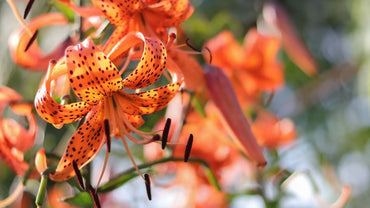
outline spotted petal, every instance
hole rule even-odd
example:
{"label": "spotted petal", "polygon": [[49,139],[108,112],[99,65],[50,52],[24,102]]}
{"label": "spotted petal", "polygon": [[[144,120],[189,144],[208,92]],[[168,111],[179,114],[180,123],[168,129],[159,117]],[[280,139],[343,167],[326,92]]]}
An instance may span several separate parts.
{"label": "spotted petal", "polygon": [[[56,102],[50,95],[50,88],[51,80],[47,77],[39,89],[35,97],[34,103],[37,111],[40,116],[46,121],[53,124],[65,124],[74,122],[86,115],[90,111],[92,107],[88,103],[84,102],[78,102],[66,105],[62,105]],[[49,67],[48,74],[52,74],[53,67]]]}
{"label": "spotted petal", "polygon": [[142,88],[148,86],[156,81],[161,75],[165,68],[167,55],[166,50],[164,44],[160,40],[152,38],[145,38],[144,50],[140,61],[138,65],[134,71],[130,75],[124,79],[123,83],[125,88],[131,89],[135,89]]}
{"label": "spotted petal", "polygon": [[140,9],[143,5],[141,0],[129,0],[131,1],[123,0],[92,0],[93,3],[95,7],[101,10],[105,16],[112,24],[117,25],[121,25],[127,22],[131,17],[133,13]]}
{"label": "spotted petal", "polygon": [[81,168],[94,158],[98,153],[103,143],[104,130],[103,125],[103,115],[99,105],[94,107],[94,108],[88,116],[86,120],[78,129],[69,141],[65,152],[60,161],[58,165],[55,173],[50,175],[50,178],[55,181],[63,181],[68,179],[74,176],[75,174],[72,164],[73,161],[75,161],[78,167]]}
{"label": "spotted petal", "polygon": [[133,115],[138,115],[149,114],[158,111],[167,106],[172,99],[175,95],[181,84],[181,82],[176,82],[154,89],[138,93],[132,94],[125,93],[124,91],[120,91],[119,96],[115,97],[125,113]]}
{"label": "spotted petal", "polygon": [[88,38],[82,43],[72,47],[67,48],[66,53],[66,60],[69,80],[73,90],[80,99],[90,104],[95,104],[100,101],[106,96],[110,96],[114,92],[122,88],[122,80],[116,67],[106,55],[97,48],[90,38]]}

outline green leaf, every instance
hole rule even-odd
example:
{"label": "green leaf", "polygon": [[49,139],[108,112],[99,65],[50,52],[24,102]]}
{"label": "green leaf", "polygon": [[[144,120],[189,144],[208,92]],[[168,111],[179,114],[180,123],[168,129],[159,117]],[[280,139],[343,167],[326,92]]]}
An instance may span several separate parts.
{"label": "green leaf", "polygon": [[73,10],[67,6],[57,1],[52,1],[51,4],[57,8],[61,13],[65,15],[68,20],[68,22],[73,23],[75,20],[75,14]]}
{"label": "green leaf", "polygon": [[80,207],[84,207],[89,208],[94,206],[94,203],[89,193],[85,192],[81,192],[71,197],[65,198],[61,201],[68,203],[68,204]]}
{"label": "green leaf", "polygon": [[138,174],[136,173],[126,173],[122,175],[120,175],[112,179],[108,182],[98,188],[97,192],[100,193],[105,193],[113,190],[120,187],[121,186],[132,179],[138,176]]}

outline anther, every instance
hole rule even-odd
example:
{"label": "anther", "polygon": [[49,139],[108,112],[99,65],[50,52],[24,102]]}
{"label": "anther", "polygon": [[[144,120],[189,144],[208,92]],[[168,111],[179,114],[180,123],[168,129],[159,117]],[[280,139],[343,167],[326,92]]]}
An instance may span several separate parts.
{"label": "anther", "polygon": [[75,172],[78,183],[80,185],[81,189],[85,190],[85,187],[81,173],[78,168],[78,166],[76,162],[75,161],[74,159],[72,162],[72,165]]}
{"label": "anther", "polygon": [[89,184],[88,186],[88,190],[93,199],[94,203],[97,208],[101,208],[101,206],[99,198],[94,188]]}
{"label": "anther", "polygon": [[187,162],[189,158],[193,142],[193,136],[194,135],[190,134],[186,147],[184,157],[184,162]]}
{"label": "anther", "polygon": [[186,40],[186,45],[195,51],[200,52],[202,51],[196,48],[190,43],[190,39],[188,37]]}
{"label": "anther", "polygon": [[146,188],[148,199],[151,200],[151,190],[150,179],[148,174],[144,174]]}
{"label": "anther", "polygon": [[24,50],[25,53],[36,39],[38,33],[37,29],[34,34],[32,36],[30,40],[26,46],[26,48]]}
{"label": "anther", "polygon": [[23,18],[26,19],[28,15],[35,0],[29,0],[29,2],[27,4],[25,9]]}
{"label": "anther", "polygon": [[151,141],[159,141],[160,139],[160,135],[156,134],[151,138]]}
{"label": "anther", "polygon": [[171,123],[171,119],[169,118],[168,118],[165,125],[162,135],[162,149],[165,149],[167,142],[169,132]]}
{"label": "anther", "polygon": [[108,119],[105,119],[104,122],[105,135],[106,137],[107,143],[106,141],[107,147],[107,151],[110,152],[111,146],[110,130],[109,123]]}

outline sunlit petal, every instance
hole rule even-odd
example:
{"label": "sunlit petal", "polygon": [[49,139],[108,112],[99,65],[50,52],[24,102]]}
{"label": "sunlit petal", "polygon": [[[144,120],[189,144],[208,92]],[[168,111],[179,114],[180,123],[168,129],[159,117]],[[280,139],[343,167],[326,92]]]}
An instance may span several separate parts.
{"label": "sunlit petal", "polygon": [[103,125],[104,120],[100,105],[99,105],[94,107],[94,108],[91,112],[87,117],[86,121],[82,124],[71,138],[68,143],[66,150],[59,163],[55,172],[56,173],[51,174],[50,178],[55,181],[63,181],[68,179],[74,176],[75,174],[72,164],[73,160],[76,162],[78,167],[81,168],[94,158],[98,153],[103,143],[104,130]]}
{"label": "sunlit petal", "polygon": [[67,64],[69,80],[72,88],[78,97],[83,101],[90,104],[95,104],[101,100],[105,96],[110,96],[114,92],[122,88],[122,80],[116,67],[109,59],[106,55],[97,48],[89,37],[87,40],[75,46],[67,48],[66,53],[66,64]]}
{"label": "sunlit petal", "polygon": [[175,95],[181,84],[180,82],[170,84],[154,89],[138,93],[131,94],[121,91],[118,97],[117,95],[116,97],[124,112],[128,114],[135,115],[149,114],[157,111],[165,107],[171,100]]}

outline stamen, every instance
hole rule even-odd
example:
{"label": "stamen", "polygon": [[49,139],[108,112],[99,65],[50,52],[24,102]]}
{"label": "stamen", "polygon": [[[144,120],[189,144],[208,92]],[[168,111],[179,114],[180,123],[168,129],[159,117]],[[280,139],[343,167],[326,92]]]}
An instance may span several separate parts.
{"label": "stamen", "polygon": [[150,179],[148,174],[144,174],[145,180],[146,189],[148,198],[150,201],[152,197],[151,196],[151,192]]}
{"label": "stamen", "polygon": [[109,153],[107,150],[105,157],[103,167],[99,178],[97,183],[96,187],[99,187],[100,183],[105,172],[106,166],[108,162],[109,154]]}
{"label": "stamen", "polygon": [[7,0],[7,1],[13,12],[16,18],[20,23],[22,26],[31,37],[32,33],[30,29],[29,29],[24,21],[21,17],[16,7],[16,5],[15,5],[13,0]]}
{"label": "stamen", "polygon": [[133,54],[134,56],[134,52],[133,48],[134,50],[133,46],[129,51],[128,55],[122,68],[120,69],[119,74],[121,76],[125,70],[132,59]]}
{"label": "stamen", "polygon": [[[125,125],[126,125],[129,130],[137,134],[145,139],[148,139],[147,135],[152,135],[158,133],[159,131],[148,132],[144,132],[139,130],[132,125],[128,120],[126,116],[125,116],[121,106],[119,102],[117,100],[117,108],[120,114],[121,119],[123,120]],[[123,96],[125,96],[124,94]]]}
{"label": "stamen", "polygon": [[26,19],[34,2],[36,0],[29,0],[29,2],[28,2],[24,12],[24,14],[23,18]]}
{"label": "stamen", "polygon": [[168,49],[173,45],[174,41],[176,38],[176,34],[175,33],[171,33],[169,36],[168,41],[166,45],[166,49]]}
{"label": "stamen", "polygon": [[143,179],[145,180],[143,175],[137,166],[131,153],[127,143],[125,139],[125,134],[127,137],[131,136],[127,131],[123,125],[121,121],[120,123],[119,115],[118,115],[116,116],[115,116],[117,124],[118,124],[118,128],[120,136],[123,142],[123,143],[128,155],[136,170]]}
{"label": "stamen", "polygon": [[110,128],[108,119],[105,119],[104,121],[104,125],[106,140],[107,148],[107,152],[109,153],[111,149],[111,143],[110,132]]}
{"label": "stamen", "polygon": [[76,162],[75,161],[74,159],[72,162],[73,168],[75,172],[77,180],[81,188],[81,189],[85,190],[85,187],[81,173]]}
{"label": "stamen", "polygon": [[152,137],[153,142],[154,141],[159,141],[160,139],[160,135],[156,134]]}
{"label": "stamen", "polygon": [[196,48],[190,43],[190,39],[188,37],[186,40],[186,45],[195,51],[200,52],[202,51]]}
{"label": "stamen", "polygon": [[34,34],[33,34],[31,38],[27,44],[25,49],[24,50],[25,53],[36,39],[38,33],[37,29]]}
{"label": "stamen", "polygon": [[184,162],[187,162],[189,158],[193,142],[193,136],[191,133],[190,135],[186,146],[184,158]]}
{"label": "stamen", "polygon": [[162,135],[162,149],[165,149],[167,142],[169,132],[171,123],[171,119],[169,118],[168,118],[165,125]]}
{"label": "stamen", "polygon": [[88,186],[88,190],[92,197],[95,205],[97,208],[101,208],[101,206],[99,198],[94,188],[89,184]]}
{"label": "stamen", "polygon": [[205,50],[208,51],[209,55],[209,64],[212,64],[212,55],[211,51],[208,47],[204,47]]}

